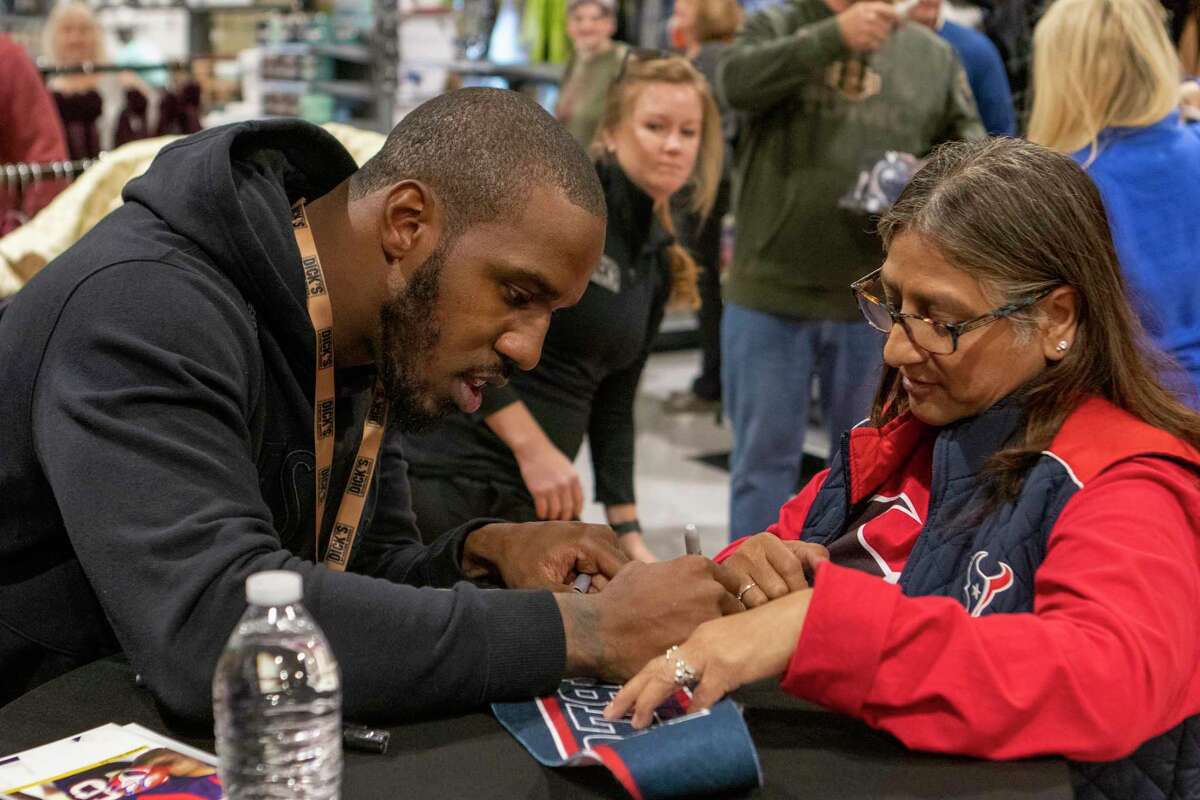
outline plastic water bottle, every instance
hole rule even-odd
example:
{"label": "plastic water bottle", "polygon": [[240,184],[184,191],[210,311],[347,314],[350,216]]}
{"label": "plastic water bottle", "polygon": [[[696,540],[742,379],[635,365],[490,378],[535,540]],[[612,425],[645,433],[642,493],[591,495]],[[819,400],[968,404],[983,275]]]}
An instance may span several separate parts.
{"label": "plastic water bottle", "polygon": [[341,698],[338,666],[323,633],[301,605],[302,581],[300,574],[284,571],[271,571],[254,574],[246,580],[247,609],[232,634],[220,658],[213,681],[214,715],[220,781],[228,800],[263,800],[286,797],[292,800],[336,800],[339,796],[342,761]]}

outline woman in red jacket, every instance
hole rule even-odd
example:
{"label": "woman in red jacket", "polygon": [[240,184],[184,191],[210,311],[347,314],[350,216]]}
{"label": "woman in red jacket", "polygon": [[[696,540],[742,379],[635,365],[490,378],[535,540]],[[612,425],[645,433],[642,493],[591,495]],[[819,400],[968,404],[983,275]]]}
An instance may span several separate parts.
{"label": "woman in red jacket", "polygon": [[693,708],[703,708],[748,681],[780,675],[785,690],[885,729],[913,748],[997,758],[1058,754],[1074,760],[1077,793],[1085,797],[1107,784],[1110,796],[1167,796],[1153,786],[1173,785],[1200,792],[1200,621],[1200,419],[1157,382],[1162,367],[1129,306],[1100,197],[1085,173],[1068,157],[1017,139],[951,144],[936,151],[879,226],[888,253],[883,267],[852,286],[868,323],[885,333],[885,371],[871,421],[845,436],[832,465],[784,507],[770,531],[739,541],[722,556],[742,578],[739,600],[753,610],[707,623],[628,682],[606,713],[612,718],[632,710],[638,726],[676,685],[694,685]]}

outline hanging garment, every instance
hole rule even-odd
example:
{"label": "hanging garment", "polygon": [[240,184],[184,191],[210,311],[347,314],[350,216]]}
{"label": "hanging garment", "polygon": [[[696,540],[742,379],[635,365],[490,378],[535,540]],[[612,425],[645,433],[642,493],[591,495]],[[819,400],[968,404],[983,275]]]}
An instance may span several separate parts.
{"label": "hanging garment", "polygon": [[673,10],[673,3],[666,0],[646,0],[641,4],[638,30],[639,46],[648,49],[664,49],[668,43],[666,30],[667,22]]}
{"label": "hanging garment", "polygon": [[530,63],[565,63],[570,55],[570,43],[566,33],[567,0],[526,0],[522,24],[522,35],[528,51]]}
{"label": "hanging garment", "polygon": [[160,103],[159,117],[155,135],[191,134],[200,130],[200,87],[195,81],[189,81],[181,86],[163,93]]}
{"label": "hanging garment", "polygon": [[140,90],[133,88],[128,88],[125,93],[125,106],[118,119],[114,139],[116,147],[130,142],[146,138],[151,135],[147,119],[147,115],[149,104],[147,98]]}
{"label": "hanging garment", "polygon": [[73,159],[96,158],[101,151],[97,122],[103,112],[103,102],[99,93],[95,89],[80,93],[65,94],[55,91],[53,96],[62,119],[67,141],[69,157]]}
{"label": "hanging garment", "polygon": [[615,40],[633,44],[637,44],[638,22],[638,9],[635,0],[619,0],[617,12],[617,26],[614,38]]}
{"label": "hanging garment", "polygon": [[180,122],[181,128],[180,133],[189,134],[200,131],[202,127],[200,120],[201,94],[200,85],[194,81],[187,81],[180,91],[181,105]]}

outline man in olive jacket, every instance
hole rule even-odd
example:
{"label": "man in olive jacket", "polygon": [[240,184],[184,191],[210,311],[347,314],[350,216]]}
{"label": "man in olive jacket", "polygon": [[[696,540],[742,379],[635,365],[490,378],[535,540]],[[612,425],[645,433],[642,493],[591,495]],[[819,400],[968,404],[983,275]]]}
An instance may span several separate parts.
{"label": "man in olive jacket", "polygon": [[867,415],[879,371],[882,339],[863,322],[848,287],[853,280],[878,267],[885,256],[868,213],[839,208],[839,200],[855,187],[863,165],[893,150],[922,157],[942,141],[985,136],[965,74],[951,48],[926,28],[902,21],[890,3],[865,0],[792,0],[754,15],[720,60],[717,83],[729,106],[749,116],[736,155],[738,229],[734,262],[726,278],[722,327],[723,393],[734,431],[730,535],[736,537],[764,530],[797,487],[813,376],[819,376],[823,415],[835,448],[842,433]]}

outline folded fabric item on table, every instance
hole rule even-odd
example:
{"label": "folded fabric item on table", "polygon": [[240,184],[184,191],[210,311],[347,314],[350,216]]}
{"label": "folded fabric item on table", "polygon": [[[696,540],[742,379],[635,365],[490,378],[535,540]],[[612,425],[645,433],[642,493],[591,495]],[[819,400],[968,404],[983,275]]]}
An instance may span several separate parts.
{"label": "folded fabric item on table", "polygon": [[549,767],[604,765],[634,798],[641,800],[733,792],[761,785],[762,779],[757,753],[739,707],[728,697],[704,712],[687,713],[690,694],[681,689],[657,710],[652,726],[636,732],[628,720],[607,721],[602,712],[621,687],[589,679],[563,679],[556,694],[531,701],[492,704],[492,710],[501,724],[542,764]]}

